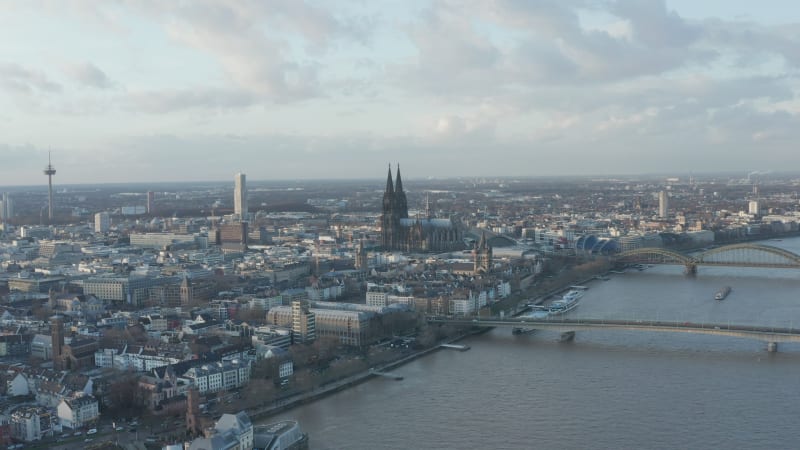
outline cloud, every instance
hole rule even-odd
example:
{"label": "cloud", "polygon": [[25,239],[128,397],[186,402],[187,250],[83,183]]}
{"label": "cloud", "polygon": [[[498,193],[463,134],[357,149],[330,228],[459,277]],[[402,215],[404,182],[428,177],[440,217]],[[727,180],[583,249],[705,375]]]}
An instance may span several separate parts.
{"label": "cloud", "polygon": [[[707,64],[719,56],[715,51],[693,45],[702,37],[702,28],[684,20],[673,11],[668,11],[662,1],[598,3],[580,2],[525,2],[505,0],[470,2],[471,7],[446,3],[431,8],[408,33],[418,50],[417,60],[403,69],[410,75],[411,87],[419,86],[437,95],[474,96],[475,92],[492,93],[535,88],[543,83],[559,87],[589,83],[603,83],[618,82],[644,76],[665,74],[692,64]],[[605,29],[583,27],[577,13],[582,9],[613,15],[631,30],[630,36],[612,27]]]}
{"label": "cloud", "polygon": [[113,83],[103,71],[93,64],[89,62],[81,62],[83,63],[71,64],[67,64],[64,68],[64,73],[74,81],[81,85],[101,89],[107,89],[112,87]]}
{"label": "cloud", "polygon": [[[244,159],[264,169],[262,177],[321,176],[371,176],[370,168],[403,155],[404,165],[421,176],[545,171],[587,173],[600,171],[671,170],[691,161],[699,167],[744,164],[761,157],[798,165],[799,159],[786,150],[800,135],[800,24],[773,26],[743,20],[688,19],[663,0],[440,0],[433,2],[384,4],[289,0],[197,0],[186,2],[140,1],[30,0],[63,21],[77,17],[96,24],[89,32],[120,45],[120,54],[160,56],[129,71],[131,61],[104,53],[59,71],[26,60],[0,62],[0,90],[13,93],[16,107],[1,112],[15,124],[10,141],[24,142],[44,115],[64,139],[78,141],[89,151],[112,155],[102,162],[131,168],[130,177],[152,176],[147,166],[156,158],[168,166],[196,156],[207,161],[195,176],[204,178],[237,170]],[[147,44],[164,45],[163,54],[129,37],[147,32]],[[290,130],[292,134],[263,135],[265,129]],[[169,130],[170,135],[141,136],[150,130]]]}
{"label": "cloud", "polygon": [[257,98],[247,91],[231,89],[208,88],[157,90],[134,92],[128,95],[125,107],[130,110],[151,113],[166,113],[190,109],[206,108],[211,109],[233,109],[247,107],[257,103]]}
{"label": "cloud", "polygon": [[654,49],[679,48],[685,48],[698,40],[702,34],[702,30],[699,25],[691,24],[682,18],[674,11],[668,11],[664,0],[618,0],[610,5],[609,12],[620,18],[625,19],[632,25],[633,39],[639,42],[645,47]]}
{"label": "cloud", "polygon": [[0,62],[0,86],[8,92],[12,94],[25,95],[30,95],[42,93],[56,93],[62,90],[61,85],[51,80],[42,72],[26,68],[14,63],[6,63]]}
{"label": "cloud", "polygon": [[298,101],[323,95],[318,76],[321,69],[317,63],[295,57],[290,42],[297,39],[305,44],[306,53],[319,55],[327,50],[336,39],[364,39],[366,22],[351,20],[345,25],[330,11],[303,1],[273,0],[269,1],[206,1],[186,3],[168,13],[169,19],[164,25],[169,35],[177,41],[213,56],[237,87],[258,95],[262,100],[281,103]]}

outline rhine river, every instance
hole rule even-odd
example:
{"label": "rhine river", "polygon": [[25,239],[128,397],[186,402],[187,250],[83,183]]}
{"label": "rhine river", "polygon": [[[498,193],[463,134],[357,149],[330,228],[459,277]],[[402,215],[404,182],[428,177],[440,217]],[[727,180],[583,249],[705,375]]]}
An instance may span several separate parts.
{"label": "rhine river", "polygon": [[[559,343],[557,332],[540,331],[533,335],[513,336],[509,329],[496,329],[460,342],[472,347],[466,352],[443,350],[395,369],[405,380],[375,379],[279,416],[298,420],[310,437],[311,449],[615,449],[798,448],[800,433],[800,344],[779,344],[778,354],[767,353],[763,342],[730,337],[624,331],[577,332],[575,342]],[[800,270],[781,270],[699,267],[697,278],[684,277],[681,266],[657,266],[610,277],[609,281],[594,281],[570,317],[689,321],[699,323],[734,323],[800,327]],[[762,242],[800,253],[800,238]],[[734,289],[723,302],[712,300],[716,291],[727,284]]]}

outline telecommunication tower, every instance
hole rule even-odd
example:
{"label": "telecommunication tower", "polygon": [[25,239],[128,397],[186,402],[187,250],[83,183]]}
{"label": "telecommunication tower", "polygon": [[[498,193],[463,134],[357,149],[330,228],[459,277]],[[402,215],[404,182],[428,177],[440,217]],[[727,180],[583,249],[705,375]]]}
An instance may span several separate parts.
{"label": "telecommunication tower", "polygon": [[52,177],[56,174],[56,170],[53,166],[51,162],[50,151],[48,154],[48,164],[43,173],[48,176],[48,219],[52,224],[53,216],[53,198],[52,181]]}

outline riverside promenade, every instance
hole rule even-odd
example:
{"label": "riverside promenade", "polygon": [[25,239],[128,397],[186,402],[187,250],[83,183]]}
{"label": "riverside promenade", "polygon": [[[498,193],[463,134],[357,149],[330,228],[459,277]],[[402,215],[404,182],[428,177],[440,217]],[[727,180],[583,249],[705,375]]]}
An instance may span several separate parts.
{"label": "riverside promenade", "polygon": [[419,358],[442,349],[441,344],[450,344],[469,336],[482,333],[486,329],[469,331],[453,338],[437,343],[433,347],[416,351],[397,360],[379,365],[372,368],[323,385],[307,391],[276,400],[266,405],[245,410],[252,420],[261,420],[282,413],[298,406],[312,402],[316,400],[380,376],[373,372],[385,373]]}

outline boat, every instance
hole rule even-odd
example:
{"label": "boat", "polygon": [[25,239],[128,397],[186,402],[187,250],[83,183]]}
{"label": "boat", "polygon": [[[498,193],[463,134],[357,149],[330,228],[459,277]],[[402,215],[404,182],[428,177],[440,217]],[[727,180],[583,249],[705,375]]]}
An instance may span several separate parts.
{"label": "boat", "polygon": [[540,310],[536,310],[529,314],[524,317],[527,317],[537,320],[548,319],[546,318],[550,315],[550,311],[548,307],[547,309]]}
{"label": "boat", "polygon": [[725,286],[719,290],[715,295],[714,299],[720,301],[724,299],[725,299],[732,289],[730,286]]}
{"label": "boat", "polygon": [[552,302],[549,307],[549,314],[554,315],[563,314],[577,307],[580,299],[583,295],[583,291],[571,290],[560,299]]}
{"label": "boat", "polygon": [[522,335],[533,334],[537,332],[537,330],[535,329],[518,327],[514,327],[512,330],[512,334],[515,335]]}
{"label": "boat", "polygon": [[581,290],[576,289],[572,289],[562,296],[562,300],[568,301],[569,302],[573,300],[579,300],[582,296],[583,298],[584,292]]}

